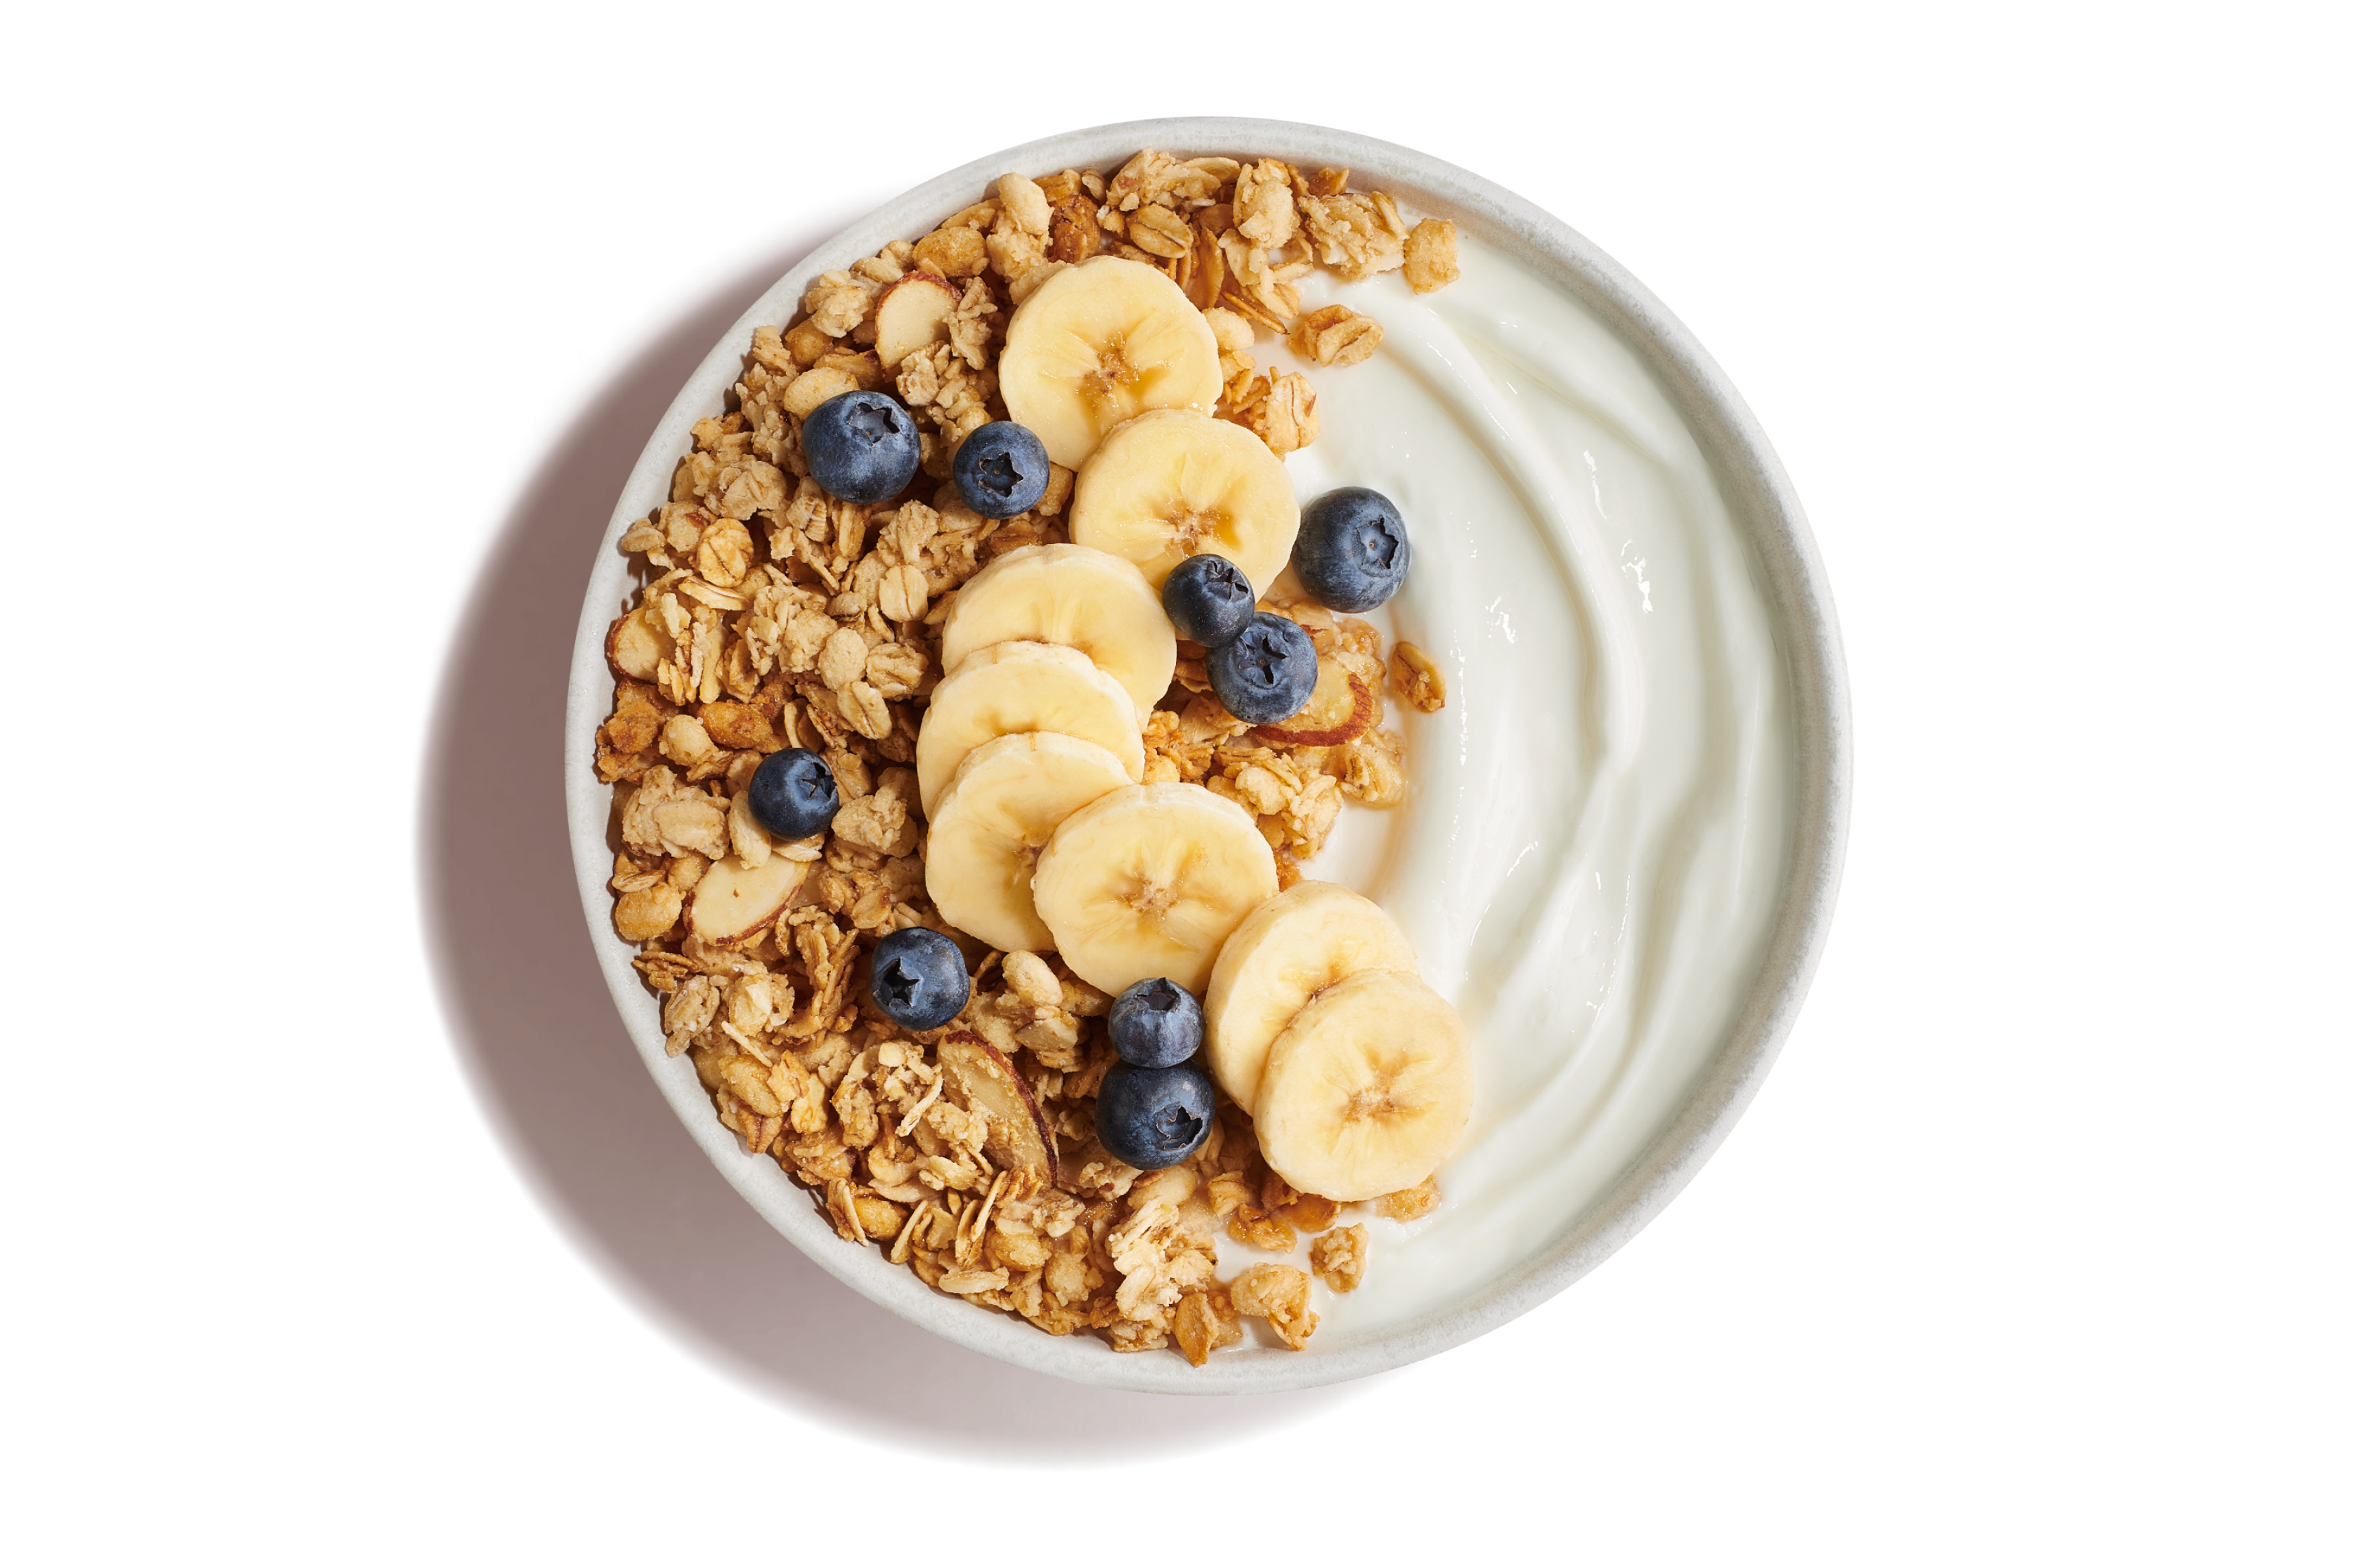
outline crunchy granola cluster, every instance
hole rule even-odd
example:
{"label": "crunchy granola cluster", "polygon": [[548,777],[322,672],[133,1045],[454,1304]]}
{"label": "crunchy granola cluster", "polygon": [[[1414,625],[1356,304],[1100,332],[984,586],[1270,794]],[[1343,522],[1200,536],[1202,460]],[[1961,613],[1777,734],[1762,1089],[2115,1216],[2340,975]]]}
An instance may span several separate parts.
{"label": "crunchy granola cluster", "polygon": [[1050,209],[1051,245],[1044,260],[1022,272],[1020,299],[1058,266],[1103,251],[1160,267],[1208,317],[1220,347],[1225,386],[1217,413],[1253,430],[1281,456],[1313,442],[1317,432],[1315,388],[1302,372],[1258,369],[1249,356],[1257,328],[1282,337],[1296,353],[1320,366],[1354,364],[1367,357],[1382,338],[1380,324],[1340,306],[1305,313],[1294,282],[1319,270],[1351,280],[1401,268],[1417,293],[1439,289],[1456,277],[1454,227],[1442,220],[1426,220],[1408,230],[1390,194],[1349,192],[1347,168],[1322,168],[1311,174],[1271,158],[1244,163],[1222,156],[1184,160],[1147,149],[1107,178],[1092,172],[1066,172],[1033,181]]}
{"label": "crunchy granola cluster", "polygon": [[[1318,267],[1352,277],[1402,267],[1417,291],[1452,278],[1452,230],[1437,221],[1406,229],[1390,197],[1348,193],[1346,173],[1149,151],[1112,172],[1008,177],[935,231],[814,280],[790,326],[759,328],[731,405],[697,425],[667,501],[622,539],[646,583],[606,642],[618,684],[594,762],[615,793],[614,925],[657,993],[668,1053],[690,1054],[724,1124],[808,1187],[841,1236],[873,1242],[931,1286],[1060,1334],[1097,1329],[1120,1351],[1176,1346],[1193,1364],[1244,1338],[1248,1317],[1301,1349],[1316,1325],[1305,1269],[1269,1261],[1220,1284],[1215,1234],[1280,1255],[1311,1233],[1310,1268],[1341,1292],[1361,1280],[1367,1238],[1361,1224],[1330,1229],[1344,1205],[1292,1190],[1266,1168],[1246,1116],[1227,1103],[1205,1148],[1180,1166],[1143,1175],[1107,1154],[1093,1132],[1092,1102],[1114,1055],[1104,1033],[1108,999],[1048,955],[984,950],[943,922],[925,891],[915,745],[924,703],[940,678],[940,628],[954,590],[999,553],[1066,538],[1072,476],[1060,467],[1035,510],[1004,522],[976,516],[946,477],[965,434],[1000,414],[997,360],[1010,311],[1052,272],[1098,253],[1159,266],[1208,313],[1227,385],[1219,408],[1284,454],[1314,440],[1315,392],[1302,373],[1258,370],[1247,355],[1261,326],[1319,366],[1361,361],[1380,342],[1380,326],[1339,306],[1302,314],[1293,282]],[[1370,625],[1304,603],[1283,607],[1373,707],[1360,734],[1330,745],[1267,746],[1220,707],[1192,646],[1145,732],[1148,781],[1198,781],[1245,807],[1273,848],[1283,886],[1318,852],[1346,801],[1388,807],[1404,795],[1403,744],[1378,718],[1385,684],[1422,711],[1443,704],[1443,676],[1415,647],[1389,656]],[[917,411],[927,454],[920,478],[902,497],[868,507],[836,500],[808,478],[797,434],[804,415],[856,387],[895,393]],[[862,993],[861,955],[882,935],[916,925],[953,935],[976,964],[974,998],[948,1029],[915,1035],[879,1018]],[[753,822],[744,793],[765,755],[798,744],[827,759],[843,798],[830,834],[781,843]],[[799,890],[776,915],[729,941],[695,931],[688,902],[711,866],[730,857],[800,866]],[[980,1098],[937,1046],[960,1032],[990,1047],[1040,1112],[1055,1151],[1014,1144],[1013,1119]],[[929,304],[903,314],[893,359],[887,292],[919,273],[941,281]],[[1406,1220],[1436,1203],[1429,1188],[1388,1199],[1379,1208]]]}
{"label": "crunchy granola cluster", "polygon": [[[1334,744],[1269,746],[1245,737],[1250,728],[1232,717],[1208,687],[1203,648],[1185,641],[1177,647],[1176,690],[1151,719],[1145,740],[1149,782],[1176,779],[1197,781],[1246,808],[1273,849],[1281,887],[1293,886],[1304,877],[1296,862],[1318,856],[1347,799],[1373,807],[1392,807],[1402,802],[1404,740],[1378,718],[1377,695],[1367,696],[1374,708],[1359,735]],[[1344,668],[1350,678],[1374,691],[1393,676],[1378,631],[1360,619],[1338,616],[1310,603],[1266,604],[1260,606],[1293,619],[1314,638],[1318,657]]]}

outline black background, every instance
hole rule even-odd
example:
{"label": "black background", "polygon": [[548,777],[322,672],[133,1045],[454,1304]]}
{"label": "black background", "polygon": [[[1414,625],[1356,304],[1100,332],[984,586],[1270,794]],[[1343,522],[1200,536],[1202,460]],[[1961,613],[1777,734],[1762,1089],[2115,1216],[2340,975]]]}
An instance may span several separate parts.
{"label": "black background", "polygon": [[[1725,1451],[1803,1422],[1808,1397],[1912,1384],[1912,1330],[1946,1294],[1935,1265],[1943,1128],[1906,1119],[1914,1029],[1897,998],[1924,912],[1910,898],[1908,759],[1893,731],[1914,708],[1895,696],[1917,639],[1887,614],[1912,547],[1906,471],[1931,442],[1925,422],[1954,370],[1915,332],[1940,304],[1909,265],[1926,215],[1834,163],[1814,139],[1779,127],[1765,174],[1716,166],[1637,127],[1624,143],[1519,136],[1480,115],[1413,114],[1338,123],[1467,165],[1549,207],[1652,285],[1728,369],[1783,454],[1831,566],[1859,701],[1859,818],[1832,941],[1792,1040],[1745,1120],[1685,1195],[1610,1263],[1545,1308],[1319,1421],[1242,1450],[1293,1481],[1312,1454],[1390,1471],[1424,1439],[1437,1468],[1579,1468],[1585,1446],[1654,1445],[1664,1434]],[[358,215],[389,280],[370,303],[420,396],[385,408],[409,490],[400,560],[415,703],[478,522],[551,401],[638,311],[716,255],[827,198],[930,174],[1076,119],[1010,119],[975,137],[846,136],[828,167],[777,149],[762,114],[705,149],[682,150],[684,121],[525,150],[515,161],[427,150],[390,160],[374,208]],[[654,1427],[726,1453],[795,1446],[806,1466],[878,1466],[893,1458],[810,1431],[716,1384],[645,1333],[575,1266],[514,1189],[454,1079],[416,965],[400,982],[389,1076],[409,1092],[407,1169],[379,1295],[405,1308],[371,1357],[396,1395],[447,1396],[440,1423],[458,1445],[504,1446],[530,1412],[538,1439],[599,1467]],[[1936,1326],[1915,1340],[1937,1361],[1962,1342]],[[486,1399],[492,1372],[523,1407]]]}

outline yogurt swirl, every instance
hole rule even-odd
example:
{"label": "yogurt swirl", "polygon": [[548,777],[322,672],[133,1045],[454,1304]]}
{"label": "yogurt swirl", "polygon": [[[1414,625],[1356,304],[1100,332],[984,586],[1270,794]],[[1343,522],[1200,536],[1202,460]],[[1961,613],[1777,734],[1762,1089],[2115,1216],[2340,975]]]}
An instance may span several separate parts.
{"label": "yogurt swirl", "polygon": [[1583,306],[1488,245],[1466,239],[1456,284],[1416,296],[1391,275],[1358,287],[1316,276],[1301,284],[1307,308],[1340,301],[1381,321],[1387,340],[1363,366],[1319,370],[1320,440],[1289,462],[1300,502],[1345,484],[1382,490],[1404,514],[1416,551],[1407,587],[1373,622],[1427,649],[1446,671],[1449,703],[1433,716],[1399,712],[1410,746],[1407,801],[1387,814],[1349,808],[1312,874],[1354,886],[1386,907],[1416,947],[1425,978],[1460,1009],[1473,1036],[1478,1096],[1463,1149],[1439,1175],[1445,1204],[1411,1225],[1370,1215],[1371,1260],[1362,1286],[1341,1297],[1315,1285],[1326,1343],[1449,1309],[1553,1242],[1667,1127],[1733,1028],[1771,938],[1784,883],[1795,791],[1787,672],[1762,571],[1687,425],[1638,358]]}

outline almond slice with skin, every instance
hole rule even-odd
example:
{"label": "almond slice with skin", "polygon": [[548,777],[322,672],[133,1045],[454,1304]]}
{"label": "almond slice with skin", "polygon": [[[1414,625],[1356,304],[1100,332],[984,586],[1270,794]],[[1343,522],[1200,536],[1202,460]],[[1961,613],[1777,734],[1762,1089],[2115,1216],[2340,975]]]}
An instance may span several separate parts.
{"label": "almond slice with skin", "polygon": [[948,1091],[953,1091],[967,1110],[985,1119],[989,1131],[984,1153],[995,1165],[1030,1174],[1043,1183],[1053,1178],[1057,1150],[1046,1118],[1038,1101],[1008,1059],[978,1034],[963,1033],[943,1035],[939,1044],[938,1062]]}
{"label": "almond slice with skin", "polygon": [[688,931],[709,944],[728,945],[747,940],[771,926],[799,890],[809,869],[808,862],[771,853],[753,865],[731,856],[710,865],[694,889],[687,916]]}
{"label": "almond slice with skin", "polygon": [[651,609],[640,607],[616,619],[606,635],[605,654],[614,671],[622,676],[644,682],[656,681],[660,665],[672,658],[672,647]]}
{"label": "almond slice with skin", "polygon": [[876,349],[880,359],[896,369],[911,354],[947,340],[949,323],[957,309],[959,296],[946,281],[923,270],[911,272],[883,292],[876,306]]}
{"label": "almond slice with skin", "polygon": [[1253,736],[1271,745],[1330,746],[1354,742],[1380,720],[1379,706],[1369,687],[1330,656],[1319,657],[1316,687],[1300,711],[1281,721],[1250,728]]}

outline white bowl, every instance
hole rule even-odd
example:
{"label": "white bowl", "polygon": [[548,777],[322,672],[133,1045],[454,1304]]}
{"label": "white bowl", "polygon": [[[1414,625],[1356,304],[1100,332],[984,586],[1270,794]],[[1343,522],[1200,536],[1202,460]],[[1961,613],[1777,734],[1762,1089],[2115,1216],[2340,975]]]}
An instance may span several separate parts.
{"label": "white bowl", "polygon": [[[1592,244],[1539,209],[1473,174],[1392,144],[1309,125],[1251,119],[1186,117],[1109,126],[1062,135],[987,156],[914,188],[822,245],[755,301],[704,359],[646,444],[600,542],[575,644],[564,754],[567,819],[582,904],[599,962],[629,1036],[694,1141],[754,1209],[824,1269],[871,1301],[966,1348],[1040,1372],[1110,1387],[1179,1393],[1252,1393],[1327,1385],[1377,1373],[1439,1352],[1504,1324],[1570,1285],[1627,1240],[1683,1187],[1739,1118],[1778,1052],[1815,969],[1837,890],[1849,807],[1850,725],[1846,681],[1830,593],[1797,501],[1768,442],[1718,367],[1663,306]],[[613,703],[602,637],[633,589],[616,543],[630,524],[662,503],[695,421],[716,411],[741,369],[754,326],[785,322],[811,278],[933,227],[1005,172],[1115,165],[1147,145],[1186,154],[1269,155],[1302,165],[1349,165],[1359,177],[1516,257],[1578,300],[1640,355],[1685,419],[1766,572],[1792,701],[1797,794],[1784,887],[1767,956],[1716,1059],[1659,1138],[1548,1248],[1453,1308],[1330,1348],[1234,1349],[1196,1369],[1170,1351],[1122,1356],[1090,1337],[1054,1338],[1016,1319],[932,1290],[870,1245],[840,1240],[805,1191],[722,1127],[687,1058],[665,1058],[656,1003],[611,926],[610,792],[592,774],[594,735]]]}

